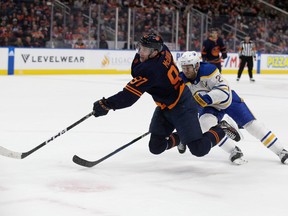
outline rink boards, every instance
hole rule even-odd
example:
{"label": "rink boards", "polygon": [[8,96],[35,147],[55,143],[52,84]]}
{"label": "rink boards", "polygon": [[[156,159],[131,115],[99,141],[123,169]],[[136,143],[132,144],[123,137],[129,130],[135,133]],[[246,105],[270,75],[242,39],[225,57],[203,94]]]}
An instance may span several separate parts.
{"label": "rink boards", "polygon": [[[129,74],[132,61],[136,52],[135,50],[107,50],[85,49],[62,49],[40,48],[17,48],[10,47],[6,48],[0,48],[0,75],[56,75],[75,74],[79,75],[84,74]],[[254,61],[254,65],[253,72],[260,74],[287,74],[288,64],[288,55],[276,54],[262,54],[258,53],[256,61]],[[240,60],[237,53],[228,53],[228,57],[224,60],[222,60],[222,70],[224,74],[236,74],[239,66]],[[183,52],[172,51],[174,59],[177,63]],[[247,74],[247,66],[243,71]]]}

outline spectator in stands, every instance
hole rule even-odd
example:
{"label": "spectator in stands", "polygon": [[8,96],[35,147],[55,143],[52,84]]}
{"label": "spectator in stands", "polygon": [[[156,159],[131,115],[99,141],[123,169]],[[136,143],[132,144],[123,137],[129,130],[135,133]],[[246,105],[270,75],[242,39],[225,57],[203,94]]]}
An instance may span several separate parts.
{"label": "spectator in stands", "polygon": [[80,36],[80,39],[79,37],[74,45],[74,48],[80,48],[81,49],[86,48],[86,45],[84,43],[82,38]]}
{"label": "spectator in stands", "polygon": [[24,47],[33,47],[32,40],[33,39],[29,36],[26,36],[24,42],[23,40]]}
{"label": "spectator in stands", "polygon": [[10,45],[9,42],[9,41],[8,37],[2,37],[4,38],[0,38],[0,46],[2,47],[6,47]]}
{"label": "spectator in stands", "polygon": [[24,45],[21,37],[17,37],[15,42],[14,45],[16,47],[24,47]]}
{"label": "spectator in stands", "polygon": [[101,49],[109,49],[108,42],[107,43],[105,34],[101,34],[100,38],[99,47]]}
{"label": "spectator in stands", "polygon": [[[130,38],[130,47],[129,45],[130,48],[129,49],[136,49],[135,45],[132,40],[132,38]],[[128,43],[127,40],[124,44],[123,50],[124,49],[128,49]]]}
{"label": "spectator in stands", "polygon": [[[24,42],[26,36],[30,36],[34,44],[39,39],[34,39],[33,31],[44,35],[44,48],[46,41],[53,40],[59,44],[63,45],[65,37],[65,44],[73,44],[71,37],[67,38],[65,28],[69,27],[73,35],[84,34],[86,35],[90,33],[87,18],[83,18],[88,15],[87,11],[92,8],[91,15],[93,21],[93,25],[98,26],[98,18],[100,17],[101,31],[106,31],[106,27],[114,29],[115,23],[115,7],[119,7],[118,42],[122,40],[123,32],[127,32],[127,26],[128,8],[136,9],[135,18],[134,38],[140,37],[149,30],[157,30],[168,41],[174,43],[172,27],[175,23],[172,15],[175,10],[180,9],[186,13],[194,9],[198,10],[209,17],[213,26],[220,28],[225,24],[235,27],[239,30],[244,32],[248,29],[253,29],[255,42],[257,49],[266,53],[288,53],[287,46],[288,42],[287,31],[287,15],[275,12],[277,10],[268,10],[257,1],[235,0],[229,2],[217,0],[211,2],[195,0],[177,1],[180,4],[176,5],[172,1],[146,0],[138,0],[134,1],[128,0],[119,1],[89,0],[76,0],[78,1],[66,0],[60,1],[71,9],[69,16],[64,16],[63,9],[59,7],[54,7],[53,21],[52,26],[52,34],[50,34],[51,20],[51,6],[47,5],[47,0],[27,1],[15,1],[8,0],[4,1],[0,1],[0,40],[3,44],[5,36],[9,38],[8,42],[10,46],[14,44],[17,37],[21,37]],[[193,25],[191,39],[194,41],[199,40],[201,46],[201,19],[193,14],[192,19]],[[235,40],[235,36],[225,32],[224,42],[228,42],[227,46],[231,52],[235,52],[240,41]],[[179,22],[179,33],[186,42],[186,29],[187,21],[185,15]],[[287,5],[280,1],[272,1],[275,6],[287,11]],[[198,50],[198,42],[195,44],[191,44],[192,48]],[[167,22],[170,26],[171,32],[168,31]],[[181,50],[185,50],[185,46],[180,46]],[[101,7],[91,7],[96,4]],[[32,29],[35,24],[37,29]],[[145,24],[147,29],[143,30]],[[42,46],[42,41],[38,46]],[[103,48],[107,49],[106,44]],[[14,35],[13,39],[10,38]]]}

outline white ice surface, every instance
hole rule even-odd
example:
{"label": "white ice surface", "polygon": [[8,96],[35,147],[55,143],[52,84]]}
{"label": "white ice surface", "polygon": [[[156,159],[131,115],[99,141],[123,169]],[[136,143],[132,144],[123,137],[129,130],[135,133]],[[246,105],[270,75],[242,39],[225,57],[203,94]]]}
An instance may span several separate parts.
{"label": "white ice surface", "polygon": [[[246,132],[242,131],[245,139],[237,145],[242,149],[249,163],[241,166],[234,166],[229,163],[228,154],[216,146],[206,157],[196,158],[188,152],[181,156],[175,148],[157,156],[151,154],[148,149],[149,135],[93,168],[80,167],[71,161],[74,154],[89,160],[99,159],[147,131],[155,105],[149,94],[145,94],[131,107],[123,110],[111,111],[107,116],[98,118],[93,116],[24,159],[14,159],[0,156],[0,216],[7,216],[96,216],[215,216],[267,216],[287,215],[288,167],[280,163],[279,158]],[[121,90],[130,79],[130,75],[92,75],[74,76],[0,76],[0,146],[16,151],[23,152],[28,151],[56,134],[92,111],[93,102],[103,97],[107,97]],[[249,83],[247,74],[243,74],[241,81],[236,83],[236,75],[225,75],[231,85],[246,102],[257,118],[270,128],[287,147],[288,75],[255,75],[256,83]]]}

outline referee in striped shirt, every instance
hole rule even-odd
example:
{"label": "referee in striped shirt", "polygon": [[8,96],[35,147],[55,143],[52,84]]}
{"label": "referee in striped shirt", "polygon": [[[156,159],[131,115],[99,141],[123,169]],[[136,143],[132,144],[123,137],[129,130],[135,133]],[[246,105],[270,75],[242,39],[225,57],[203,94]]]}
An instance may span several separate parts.
{"label": "referee in striped shirt", "polygon": [[239,54],[240,61],[240,65],[238,71],[237,77],[237,81],[239,81],[242,74],[244,68],[247,63],[249,77],[251,82],[255,82],[255,80],[253,77],[253,72],[252,74],[253,66],[253,59],[256,60],[256,50],[254,42],[251,40],[249,35],[246,35],[244,39],[244,41],[241,41],[238,54]]}

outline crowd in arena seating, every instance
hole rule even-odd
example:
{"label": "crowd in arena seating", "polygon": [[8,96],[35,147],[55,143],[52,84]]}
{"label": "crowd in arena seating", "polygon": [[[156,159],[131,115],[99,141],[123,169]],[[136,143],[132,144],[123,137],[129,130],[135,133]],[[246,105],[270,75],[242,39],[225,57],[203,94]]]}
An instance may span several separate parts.
{"label": "crowd in arena seating", "polygon": [[28,2],[22,1],[2,0],[0,3],[0,46],[30,47],[44,47],[46,42],[50,39],[50,15],[51,13],[49,8],[44,1],[33,1]]}
{"label": "crowd in arena seating", "polygon": [[[69,9],[65,10],[55,7],[53,9],[47,0],[2,0],[0,3],[0,46],[31,47],[45,47],[49,43],[53,42],[55,43],[60,42],[70,47],[74,47],[73,43],[80,38],[90,43],[84,47],[94,48],[98,48],[97,43],[98,35],[105,35],[107,40],[114,40],[115,23],[116,12],[115,7],[119,8],[118,41],[127,41],[127,31],[128,9],[132,8],[136,11],[133,15],[134,36],[136,41],[143,33],[155,30],[161,34],[165,41],[172,42],[175,19],[175,14],[173,13],[176,9],[180,11],[179,41],[178,42],[181,50],[185,50],[186,34],[186,26],[185,15],[192,9],[209,16],[210,24],[221,29],[224,24],[235,27],[243,33],[252,35],[252,39],[257,42],[257,50],[269,53],[288,53],[288,16],[274,10],[266,10],[264,6],[257,1],[243,0],[217,0],[213,1],[205,0],[188,0],[184,1],[170,0],[97,0],[68,0],[59,2]],[[200,43],[201,32],[199,26],[200,26],[201,18],[193,15],[193,19],[192,38],[191,47],[196,50],[200,50],[201,42]],[[233,31],[222,31],[222,36],[227,44],[229,51],[235,51],[232,46],[235,36]],[[287,12],[288,6],[277,0],[270,0],[269,3],[279,7]],[[51,9],[55,10],[51,19]],[[90,14],[91,20],[88,19]],[[51,20],[53,21],[51,28]]]}

